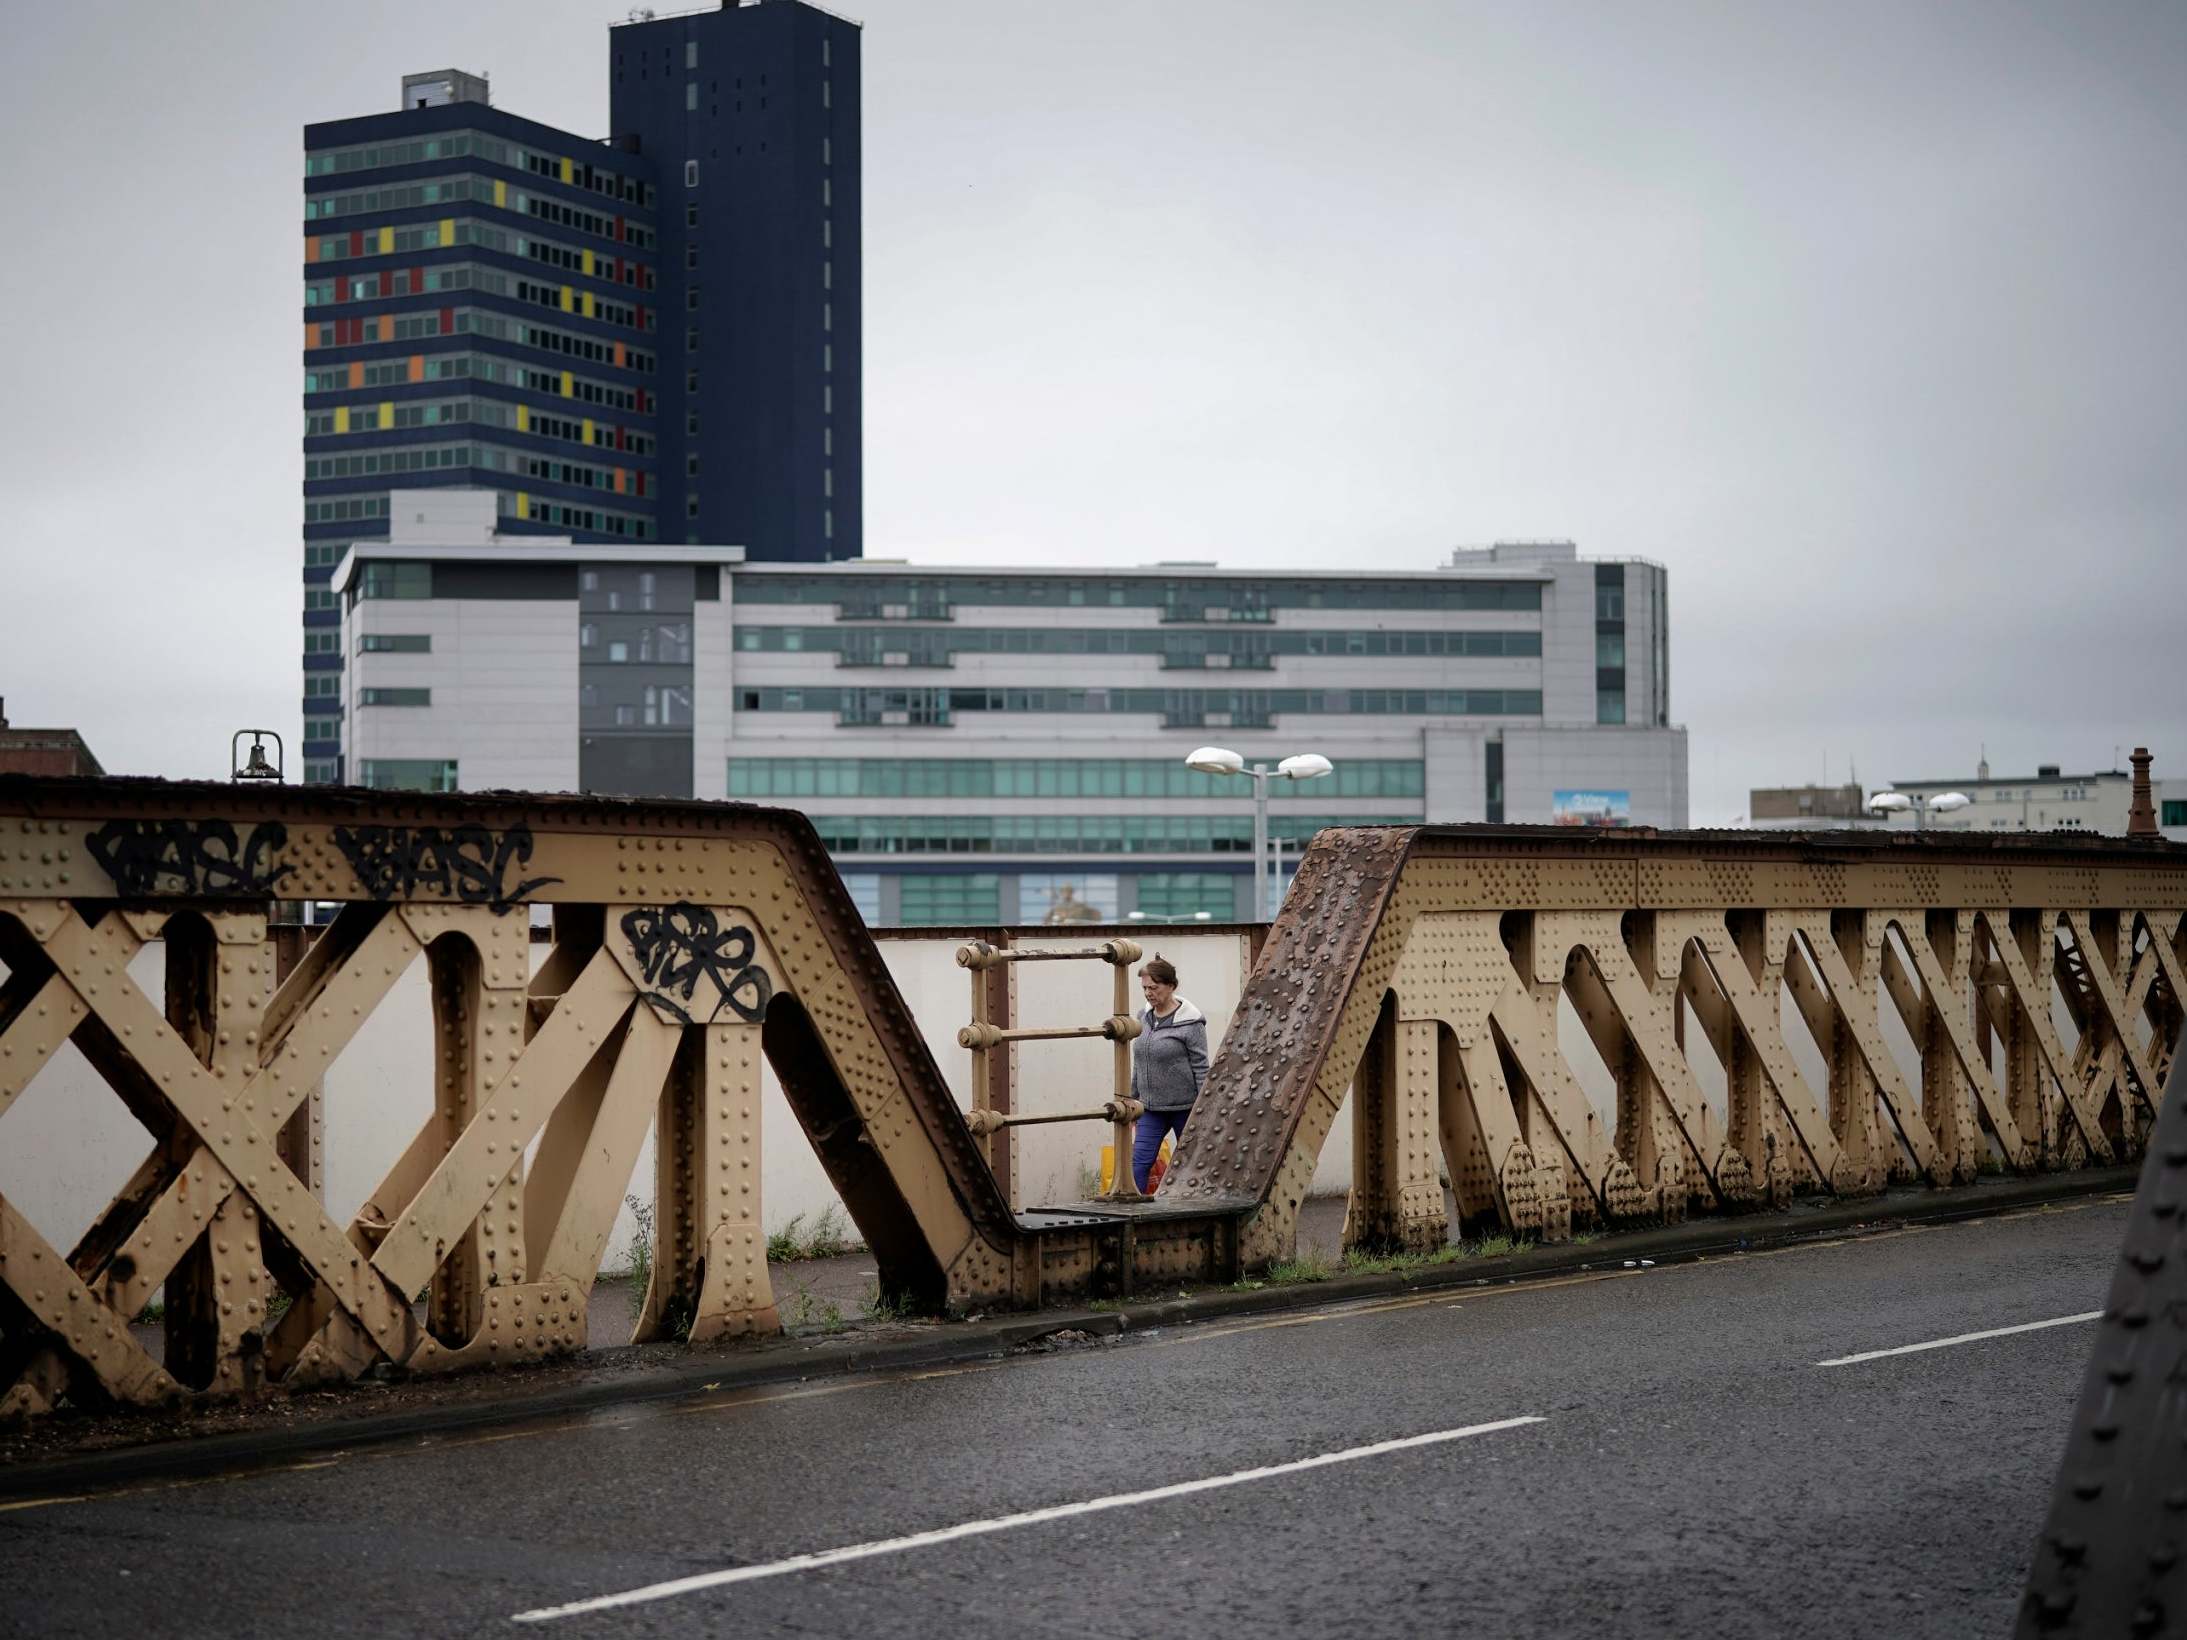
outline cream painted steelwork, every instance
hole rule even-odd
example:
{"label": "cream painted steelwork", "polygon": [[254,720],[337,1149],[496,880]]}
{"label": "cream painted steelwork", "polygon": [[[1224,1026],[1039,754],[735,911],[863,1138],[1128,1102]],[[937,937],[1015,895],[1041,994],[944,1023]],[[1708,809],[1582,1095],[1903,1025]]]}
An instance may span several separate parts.
{"label": "cream painted steelwork", "polygon": [[[1323,833],[1261,953],[1169,1176],[1155,1198],[1014,1212],[808,822],[790,810],[503,795],[476,797],[0,778],[0,1116],[61,1044],[72,1040],[150,1136],[144,1164],[66,1253],[0,1199],[0,1414],[43,1411],[67,1394],[138,1403],[353,1377],[387,1363],[416,1371],[530,1360],[581,1349],[598,1259],[650,1126],[658,1130],[654,1271],[636,1336],[701,1340],[778,1330],[761,1221],[759,1078],[764,1055],[898,1301],[936,1310],[1130,1293],[1138,1283],[1228,1279],[1293,1249],[1298,1201],[1349,1089],[1357,1140],[1348,1243],[1425,1248],[1484,1223],[1552,1240],[1583,1224],[1755,1207],[1805,1191],[1864,1192],[1897,1177],[1948,1186],[1987,1168],[2062,1169],[2139,1153],[2180,1036],[2187,851],[2154,842],[1382,828]],[[320,1206],[311,1090],[411,963],[429,970],[437,1051],[434,1112],[348,1224]],[[1595,1110],[1558,1045],[1562,996],[1616,1082],[1615,1109]],[[333,902],[337,916],[299,956],[267,921],[278,901]],[[168,954],[165,1008],[137,988],[127,965],[154,938]],[[127,1324],[164,1284],[168,1347],[154,1360]],[[1885,1041],[1882,1009],[1902,1020],[1921,1057],[1910,1080]],[[530,907],[552,910],[553,948],[532,971]],[[1811,1084],[1787,1037],[1796,1020],[1827,1067]],[[1696,1075],[1702,1043],[1722,1074],[1721,1111]]]}

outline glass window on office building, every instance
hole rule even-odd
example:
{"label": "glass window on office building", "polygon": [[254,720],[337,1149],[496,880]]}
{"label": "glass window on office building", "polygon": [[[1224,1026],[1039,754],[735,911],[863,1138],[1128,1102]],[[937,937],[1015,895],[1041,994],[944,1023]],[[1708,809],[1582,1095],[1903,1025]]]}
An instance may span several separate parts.
{"label": "glass window on office building", "polygon": [[1061,926],[1076,923],[1104,923],[1118,920],[1119,879],[1115,874],[1065,872],[1061,873],[1029,873],[1019,876],[1017,919],[1020,924]]}
{"label": "glass window on office building", "polygon": [[1143,874],[1137,880],[1137,909],[1148,919],[1233,921],[1236,914],[1236,877],[1227,873],[1191,872],[1167,872]]}
{"label": "glass window on office building", "polygon": [[998,873],[955,874],[906,873],[900,880],[900,922],[905,925],[995,925],[1001,921]]}
{"label": "glass window on office building", "polygon": [[841,879],[862,920],[871,927],[881,921],[881,880],[879,872],[851,872],[842,874]]}

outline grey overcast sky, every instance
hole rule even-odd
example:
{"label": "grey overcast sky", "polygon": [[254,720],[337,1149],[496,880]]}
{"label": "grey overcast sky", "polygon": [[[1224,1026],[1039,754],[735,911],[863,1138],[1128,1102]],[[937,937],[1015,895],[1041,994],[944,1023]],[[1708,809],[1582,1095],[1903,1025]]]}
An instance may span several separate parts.
{"label": "grey overcast sky", "polygon": [[[1670,566],[1674,718],[1690,727],[1695,822],[1740,815],[1749,784],[1969,773],[1982,743],[1999,772],[2106,765],[2139,739],[2187,777],[2187,285],[2187,5],[2148,3],[1459,3],[1455,0],[845,0],[864,25],[868,553],[918,561],[1429,568],[1454,544],[1552,536]],[[297,727],[302,124],[394,107],[402,72],[450,65],[489,72],[501,106],[584,134],[605,135],[607,6],[542,0],[326,5],[10,1],[4,11],[8,362],[0,383],[0,471],[9,514],[0,577],[0,692],[15,723],[78,725],[114,772],[220,775],[232,726]]]}

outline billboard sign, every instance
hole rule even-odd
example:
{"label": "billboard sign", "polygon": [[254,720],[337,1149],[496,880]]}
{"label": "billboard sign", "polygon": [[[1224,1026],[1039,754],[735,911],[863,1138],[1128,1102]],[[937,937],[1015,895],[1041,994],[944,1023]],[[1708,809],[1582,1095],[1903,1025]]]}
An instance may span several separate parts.
{"label": "billboard sign", "polygon": [[1557,825],[1602,828],[1624,827],[1630,824],[1630,795],[1628,790],[1555,790],[1553,794],[1552,823]]}

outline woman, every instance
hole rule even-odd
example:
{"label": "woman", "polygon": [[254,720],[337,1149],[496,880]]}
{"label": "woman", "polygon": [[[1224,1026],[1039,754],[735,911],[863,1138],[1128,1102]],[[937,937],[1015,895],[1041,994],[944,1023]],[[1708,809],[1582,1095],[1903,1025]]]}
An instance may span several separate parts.
{"label": "woman", "polygon": [[1208,1064],[1206,1021],[1198,1007],[1177,994],[1178,975],[1174,965],[1157,955],[1141,967],[1140,985],[1148,1006],[1138,1015],[1143,1031],[1135,1041],[1131,1095],[1146,1108],[1136,1123],[1132,1163],[1136,1189],[1146,1194],[1149,1174],[1166,1134],[1181,1134],[1205,1077]]}

